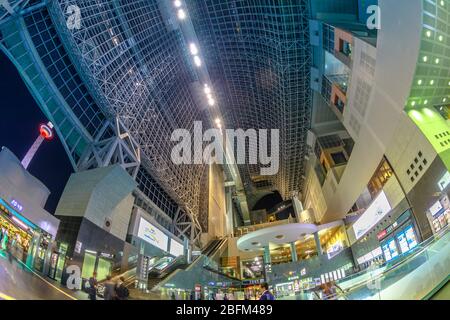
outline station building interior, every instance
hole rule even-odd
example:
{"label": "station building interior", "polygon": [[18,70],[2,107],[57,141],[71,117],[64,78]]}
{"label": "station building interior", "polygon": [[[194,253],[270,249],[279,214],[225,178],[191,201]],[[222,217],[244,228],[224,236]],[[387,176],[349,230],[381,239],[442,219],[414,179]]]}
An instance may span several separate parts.
{"label": "station building interior", "polygon": [[[213,299],[258,300],[265,282],[278,300],[302,300],[325,299],[321,288],[331,284],[338,287],[332,299],[364,300],[421,299],[450,298],[450,235],[447,228],[450,223],[450,0],[226,0],[165,0],[27,1],[15,0],[10,8],[0,6],[0,46],[3,57],[12,63],[46,118],[30,151],[22,160],[2,142],[0,157],[0,226],[15,242],[14,257],[35,272],[65,288],[71,285],[73,267],[79,268],[82,281],[75,283],[80,292],[95,271],[100,285],[108,276],[125,278],[132,299]],[[270,163],[233,163],[234,152],[225,152],[224,161],[209,163],[197,162],[179,164],[173,163],[173,132],[179,128],[193,133],[201,121],[204,130],[246,129],[246,160],[265,147],[248,132],[278,129],[279,160],[276,174],[263,175]],[[73,168],[54,213],[44,208],[51,191],[26,169],[42,144],[53,143],[52,134],[58,137]],[[6,245],[4,236],[0,252],[4,257]],[[81,21],[68,18],[81,12]]]}

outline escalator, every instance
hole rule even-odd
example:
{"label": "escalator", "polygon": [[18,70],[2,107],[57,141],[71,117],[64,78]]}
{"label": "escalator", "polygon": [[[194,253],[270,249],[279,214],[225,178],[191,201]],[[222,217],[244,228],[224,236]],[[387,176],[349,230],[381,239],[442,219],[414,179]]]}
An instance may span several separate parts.
{"label": "escalator", "polygon": [[172,257],[164,257],[160,259],[154,264],[149,268],[148,277],[148,290],[152,290],[155,287],[168,276],[175,271],[179,269],[185,269],[188,265],[185,256],[180,256],[176,258]]}
{"label": "escalator", "polygon": [[202,255],[209,256],[213,255],[217,249],[218,250],[221,247],[224,241],[226,241],[226,239],[220,239],[216,240],[212,240],[202,251]]}
{"label": "escalator", "polygon": [[219,240],[212,240],[201,252],[203,253],[198,258],[185,269],[179,269],[172,273],[159,283],[156,289],[161,288],[167,285],[174,288],[178,288],[188,290],[193,290],[196,285],[210,286],[214,283],[226,283],[229,285],[240,287],[242,283],[240,279],[231,277],[225,273],[221,272],[219,267],[220,257],[225,249],[227,248],[228,238],[224,238]]}

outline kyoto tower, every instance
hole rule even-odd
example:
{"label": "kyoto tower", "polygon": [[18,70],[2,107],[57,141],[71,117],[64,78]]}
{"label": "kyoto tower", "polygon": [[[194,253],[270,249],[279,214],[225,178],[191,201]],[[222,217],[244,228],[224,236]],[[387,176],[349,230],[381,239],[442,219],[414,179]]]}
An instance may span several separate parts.
{"label": "kyoto tower", "polygon": [[48,124],[41,124],[39,128],[39,135],[25,156],[22,161],[22,166],[27,170],[30,163],[34,157],[36,153],[42,144],[44,140],[50,140],[54,137],[53,131],[54,125],[50,122],[46,123]]}

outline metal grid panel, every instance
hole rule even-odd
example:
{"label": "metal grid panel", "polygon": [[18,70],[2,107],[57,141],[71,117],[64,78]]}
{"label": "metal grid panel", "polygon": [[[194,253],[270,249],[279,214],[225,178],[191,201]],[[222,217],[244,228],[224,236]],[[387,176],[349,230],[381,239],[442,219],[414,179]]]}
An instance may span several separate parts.
{"label": "metal grid panel", "polygon": [[[183,128],[192,130],[194,121],[203,119],[203,115],[195,102],[190,90],[190,85],[193,80],[185,60],[185,52],[178,31],[167,31],[156,0],[116,0],[110,1],[104,0],[82,1],[61,0],[52,2],[49,8],[56,26],[65,46],[71,49],[71,57],[80,73],[89,85],[89,89],[106,114],[119,117],[142,149],[144,167],[164,188],[177,203],[194,216],[198,215],[203,181],[202,177],[206,167],[202,165],[190,166],[175,166],[170,159],[172,144],[169,139],[174,129]],[[69,31],[64,26],[66,7],[72,4],[78,5],[82,13],[82,28]],[[170,204],[168,215],[174,214]],[[162,207],[167,206],[161,202]]]}
{"label": "metal grid panel", "polygon": [[[310,79],[311,54],[308,25],[309,11],[309,0],[282,1],[268,0],[232,0],[228,1],[216,0],[188,0],[189,11],[202,46],[206,49],[204,53],[210,74],[222,92],[219,94],[228,127],[247,129],[254,128],[280,129],[280,150],[281,160],[279,173],[271,179],[284,198],[288,198],[293,192],[301,190],[303,182],[306,131],[310,125],[311,102]],[[252,179],[258,177],[260,167],[256,165],[240,166],[241,176],[248,191],[253,187]],[[248,154],[258,152],[257,145],[249,145]]]}

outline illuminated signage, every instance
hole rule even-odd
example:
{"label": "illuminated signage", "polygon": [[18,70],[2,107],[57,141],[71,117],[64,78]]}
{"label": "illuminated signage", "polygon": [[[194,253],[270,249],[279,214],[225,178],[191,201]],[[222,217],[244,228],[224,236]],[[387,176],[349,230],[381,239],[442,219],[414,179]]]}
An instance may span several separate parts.
{"label": "illuminated signage", "polygon": [[13,201],[12,199],[11,204],[15,210],[19,211],[17,212],[21,212],[23,211],[23,207],[18,201],[14,200]]}
{"label": "illuminated signage", "polygon": [[354,224],[353,227],[356,239],[360,238],[365,234],[379,222],[384,216],[390,212],[392,208],[383,190],[380,194],[372,203],[362,215]]}
{"label": "illuminated signage", "polygon": [[140,220],[138,233],[138,237],[151,244],[167,252],[169,238],[164,233],[147,221],[142,218]]}
{"label": "illuminated signage", "polygon": [[176,257],[184,255],[184,246],[176,241],[175,242],[172,238],[170,245],[170,254]]}
{"label": "illuminated signage", "polygon": [[381,231],[381,232],[377,234],[377,239],[380,240],[384,238],[387,234],[387,230],[385,230]]}
{"label": "illuminated signage", "polygon": [[438,185],[441,191],[445,190],[450,184],[450,172],[447,171],[446,173],[441,179],[438,183]]}
{"label": "illuminated signage", "polygon": [[342,242],[338,242],[334,244],[327,250],[327,253],[328,259],[331,259],[341,252],[343,250],[343,246]]}
{"label": "illuminated signage", "polygon": [[438,214],[444,209],[440,201],[437,201],[429,210],[433,217],[434,216]]}

